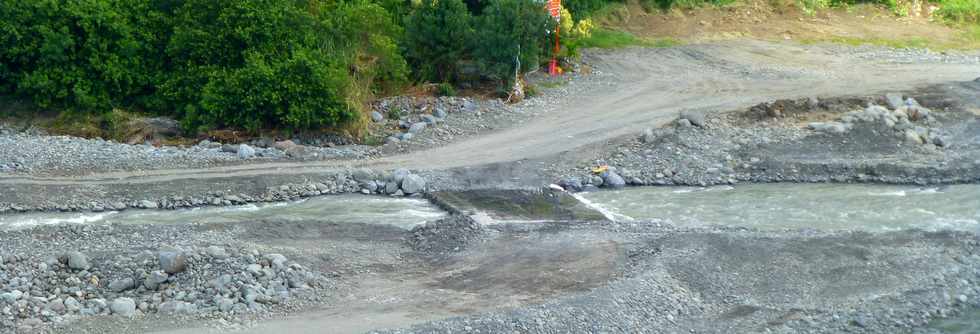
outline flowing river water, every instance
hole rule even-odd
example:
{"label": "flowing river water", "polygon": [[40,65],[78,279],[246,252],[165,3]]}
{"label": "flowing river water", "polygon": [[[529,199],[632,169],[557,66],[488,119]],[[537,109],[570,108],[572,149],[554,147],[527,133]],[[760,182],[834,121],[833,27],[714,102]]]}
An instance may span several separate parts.
{"label": "flowing river water", "polygon": [[[728,225],[768,230],[791,229],[856,230],[872,232],[883,232],[907,229],[939,230],[948,229],[980,233],[980,185],[959,185],[934,187],[826,184],[758,184],[702,188],[688,187],[648,187],[577,194],[579,199],[613,219],[642,221],[656,219],[680,226]],[[76,223],[80,224],[141,223],[229,222],[270,219],[285,220],[313,220],[350,223],[387,224],[409,229],[419,224],[444,217],[446,213],[425,200],[355,195],[337,195],[284,203],[268,203],[216,208],[201,208],[171,211],[155,210],[131,210],[120,212],[84,213],[39,213],[0,216],[0,229],[14,229],[46,224]],[[932,328],[942,333],[980,333],[980,310],[969,310],[960,316],[936,321]]]}
{"label": "flowing river water", "polygon": [[651,187],[589,193],[580,195],[593,205],[619,219],[638,220],[660,219],[679,226],[700,226],[709,224],[746,227],[764,230],[789,229],[850,230],[878,232],[917,228],[931,231],[945,229],[979,232],[980,228],[980,185],[960,185],[933,187],[821,184],[757,184],[706,188],[676,187]]}
{"label": "flowing river water", "polygon": [[112,211],[97,213],[42,213],[0,216],[0,229],[12,229],[49,224],[72,223],[106,224],[115,223],[127,224],[132,223],[184,223],[189,222],[212,223],[222,223],[271,219],[290,221],[311,220],[348,223],[387,224],[409,229],[417,225],[444,217],[446,213],[424,199],[369,196],[351,194],[319,197],[284,203],[264,203],[225,207],[212,207],[176,210],[129,210],[120,212]]}

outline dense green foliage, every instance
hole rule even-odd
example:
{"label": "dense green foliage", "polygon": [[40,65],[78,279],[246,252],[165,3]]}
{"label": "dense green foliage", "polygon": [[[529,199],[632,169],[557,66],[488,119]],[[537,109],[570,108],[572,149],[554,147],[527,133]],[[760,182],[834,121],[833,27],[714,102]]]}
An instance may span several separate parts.
{"label": "dense green foliage", "polygon": [[0,0],[0,93],[26,97],[42,108],[98,115],[116,108],[178,118],[190,132],[211,127],[235,127],[253,130],[270,127],[300,129],[341,126],[358,120],[363,101],[378,92],[395,92],[409,77],[428,82],[453,82],[460,62],[473,63],[486,71],[480,75],[503,84],[512,79],[516,57],[520,56],[522,71],[534,69],[549,52],[548,41],[554,25],[540,3],[530,0],[463,1],[459,0],[105,0]]}
{"label": "dense green foliage", "polygon": [[422,80],[439,81],[443,82],[453,80],[457,62],[468,52],[468,46],[473,35],[473,19],[465,4],[460,0],[423,0],[410,15],[406,23],[406,55]]}
{"label": "dense green foliage", "polygon": [[509,83],[514,77],[515,67],[519,58],[521,72],[537,68],[541,62],[541,57],[549,55],[547,32],[555,27],[556,23],[541,7],[538,3],[524,0],[496,0],[483,10],[483,14],[478,19],[476,45],[474,49],[474,57],[479,62],[485,73],[493,79]]}
{"label": "dense green foliage", "polygon": [[980,23],[980,1],[976,0],[940,0],[940,8],[937,12],[937,14],[951,21],[961,23]]}
{"label": "dense green foliage", "polygon": [[117,107],[179,117],[189,130],[204,126],[228,126],[256,129],[263,127],[309,128],[339,125],[357,118],[357,101],[350,100],[361,90],[381,90],[403,83],[408,71],[397,44],[402,32],[384,8],[372,2],[358,0],[341,2],[260,0],[244,2],[229,0],[193,0],[177,1],[125,0],[31,1],[3,0],[0,12],[0,89],[32,99],[39,107],[85,112],[105,112]]}

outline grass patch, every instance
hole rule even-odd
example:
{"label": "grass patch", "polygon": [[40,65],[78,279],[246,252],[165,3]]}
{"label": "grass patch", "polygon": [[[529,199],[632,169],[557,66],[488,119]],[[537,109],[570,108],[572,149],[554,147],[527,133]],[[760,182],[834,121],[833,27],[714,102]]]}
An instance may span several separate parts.
{"label": "grass patch", "polygon": [[652,39],[639,37],[631,33],[623,31],[613,30],[605,28],[597,28],[590,36],[579,41],[579,47],[586,48],[596,48],[613,49],[633,46],[650,47],[669,47],[682,44],[678,40],[670,38],[660,38]]}
{"label": "grass patch", "polygon": [[802,40],[801,43],[805,44],[828,43],[833,43],[853,46],[868,45],[896,48],[922,49],[925,48],[938,51],[947,50],[969,50],[980,49],[980,25],[964,26],[962,37],[952,41],[939,41],[918,37],[899,39],[877,38],[866,38],[844,37],[835,36],[817,39],[810,39]]}

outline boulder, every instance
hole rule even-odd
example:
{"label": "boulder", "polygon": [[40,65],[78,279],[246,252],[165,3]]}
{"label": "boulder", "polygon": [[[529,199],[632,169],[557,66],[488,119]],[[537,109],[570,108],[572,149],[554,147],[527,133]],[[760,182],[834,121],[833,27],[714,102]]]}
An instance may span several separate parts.
{"label": "boulder", "polygon": [[117,298],[110,303],[109,308],[113,314],[116,314],[122,316],[130,317],[135,315],[136,308],[136,304],[134,300],[130,298],[122,297],[121,298]]}
{"label": "boulder", "polygon": [[431,115],[422,115],[421,117],[424,122],[430,125],[435,125],[437,122],[437,118]]}
{"label": "boulder", "polygon": [[924,143],[923,139],[916,131],[912,129],[905,130],[904,137],[904,138],[907,143],[914,144],[922,144]]}
{"label": "boulder", "polygon": [[86,270],[90,268],[90,264],[85,254],[75,251],[66,254],[67,258],[67,264],[70,269],[81,271],[82,270]]}
{"label": "boulder", "polygon": [[438,107],[433,111],[433,116],[434,116],[439,119],[443,119],[447,117],[448,115],[444,108]]}
{"label": "boulder", "polygon": [[371,114],[371,118],[373,122],[378,123],[384,121],[384,115],[377,111],[373,111]]}
{"label": "boulder", "polygon": [[168,249],[159,251],[159,263],[162,271],[168,274],[174,274],[182,272],[186,269],[186,256],[180,251],[172,249]]}
{"label": "boulder", "polygon": [[392,173],[392,181],[399,185],[401,184],[405,177],[412,174],[408,169],[402,168],[401,168],[394,170]]}
{"label": "boulder", "polygon": [[603,186],[615,189],[619,189],[625,187],[626,183],[624,179],[620,175],[613,171],[607,171],[600,174],[603,181]]}
{"label": "boulder", "polygon": [[398,182],[391,180],[393,181],[386,182],[385,185],[384,192],[388,194],[392,194],[399,190],[399,184]]}
{"label": "boulder", "polygon": [[903,99],[902,94],[898,93],[886,93],[885,96],[886,103],[889,108],[893,110],[897,109],[905,105]]}
{"label": "boulder", "polygon": [[136,144],[148,141],[157,141],[165,138],[175,136],[179,134],[181,129],[179,122],[173,119],[164,117],[139,117],[128,121],[125,125],[125,136],[127,144]]}
{"label": "boulder", "polygon": [[140,208],[149,209],[155,209],[159,207],[158,203],[154,201],[146,200],[140,200],[139,202],[139,206]]}
{"label": "boulder", "polygon": [[559,185],[563,188],[568,191],[577,192],[581,191],[584,188],[580,179],[576,177],[569,177],[563,179],[559,181]]}
{"label": "boulder", "polygon": [[167,273],[166,273],[161,270],[157,270],[150,273],[144,280],[143,284],[147,289],[152,290],[157,290],[160,284],[166,282],[169,277]]}
{"label": "boulder", "polygon": [[219,259],[223,259],[228,258],[228,254],[226,250],[224,248],[217,246],[208,246],[205,251],[208,255],[214,258]]}
{"label": "boulder", "polygon": [[678,127],[681,128],[689,128],[693,126],[691,122],[689,120],[685,119],[678,119],[676,122]]}
{"label": "boulder", "polygon": [[294,141],[290,140],[282,140],[284,141],[279,141],[275,142],[272,146],[277,149],[285,151],[291,148],[298,146]]}
{"label": "boulder", "polygon": [[844,133],[849,129],[845,124],[838,122],[813,122],[808,124],[808,128],[815,131],[823,133],[836,133],[834,134]]}
{"label": "boulder", "polygon": [[656,140],[656,137],[653,130],[654,129],[648,128],[643,131],[643,132],[640,139],[644,143],[651,143]]}
{"label": "boulder", "polygon": [[408,129],[408,133],[416,134],[422,131],[427,127],[427,123],[425,122],[416,122],[411,125]]}
{"label": "boulder", "polygon": [[113,292],[118,293],[136,288],[135,281],[131,278],[121,278],[123,279],[118,279],[111,282],[108,286],[109,290]]}
{"label": "boulder", "polygon": [[398,137],[392,136],[388,136],[387,138],[386,136],[384,143],[387,144],[395,144],[400,142],[401,141]]}
{"label": "boulder", "polygon": [[256,152],[253,148],[248,145],[244,144],[242,144],[238,146],[237,154],[240,159],[249,159],[255,157]]}
{"label": "boulder", "polygon": [[280,269],[285,267],[287,262],[287,258],[280,254],[269,254],[264,257],[271,264],[273,268]]}
{"label": "boulder", "polygon": [[366,168],[359,168],[352,171],[352,176],[355,181],[362,182],[374,181],[379,177],[373,170]]}
{"label": "boulder", "polygon": [[398,139],[401,141],[408,141],[412,139],[414,135],[413,134],[409,132],[405,132],[400,134]]}
{"label": "boulder", "polygon": [[409,195],[419,193],[425,190],[426,181],[420,176],[413,174],[404,177],[401,183],[401,189],[404,193]]}
{"label": "boulder", "polygon": [[706,124],[706,115],[702,112],[688,110],[680,112],[680,119],[685,119],[689,121],[693,125],[699,127],[704,127]]}

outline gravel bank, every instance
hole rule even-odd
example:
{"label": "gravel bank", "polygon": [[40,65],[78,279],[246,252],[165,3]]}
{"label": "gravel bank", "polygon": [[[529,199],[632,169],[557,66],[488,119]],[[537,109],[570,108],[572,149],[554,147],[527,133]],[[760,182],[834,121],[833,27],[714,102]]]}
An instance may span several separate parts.
{"label": "gravel bank", "polygon": [[980,258],[977,238],[974,234],[901,232],[873,235],[864,233],[795,231],[765,233],[741,229],[719,229],[677,230],[661,222],[643,222],[628,224],[576,225],[558,234],[576,235],[576,230],[606,237],[610,232],[622,247],[627,262],[621,278],[587,292],[558,298],[541,304],[448,319],[381,333],[546,333],[565,332],[588,333],[677,333],[686,332],[709,333],[906,333],[915,330],[934,318],[948,316],[980,302]]}
{"label": "gravel bank", "polygon": [[[902,184],[933,184],[980,182],[980,120],[976,98],[980,81],[955,85],[937,86],[914,92],[847,98],[814,98],[774,101],[743,110],[720,114],[693,111],[682,112],[677,120],[666,127],[648,130],[639,137],[625,139],[576,167],[576,172],[557,172],[567,176],[559,179],[561,184],[574,190],[597,187],[620,187],[624,185],[691,185],[700,186],[746,182],[868,182]],[[605,165],[612,166],[612,172],[593,173],[592,168]]]}

